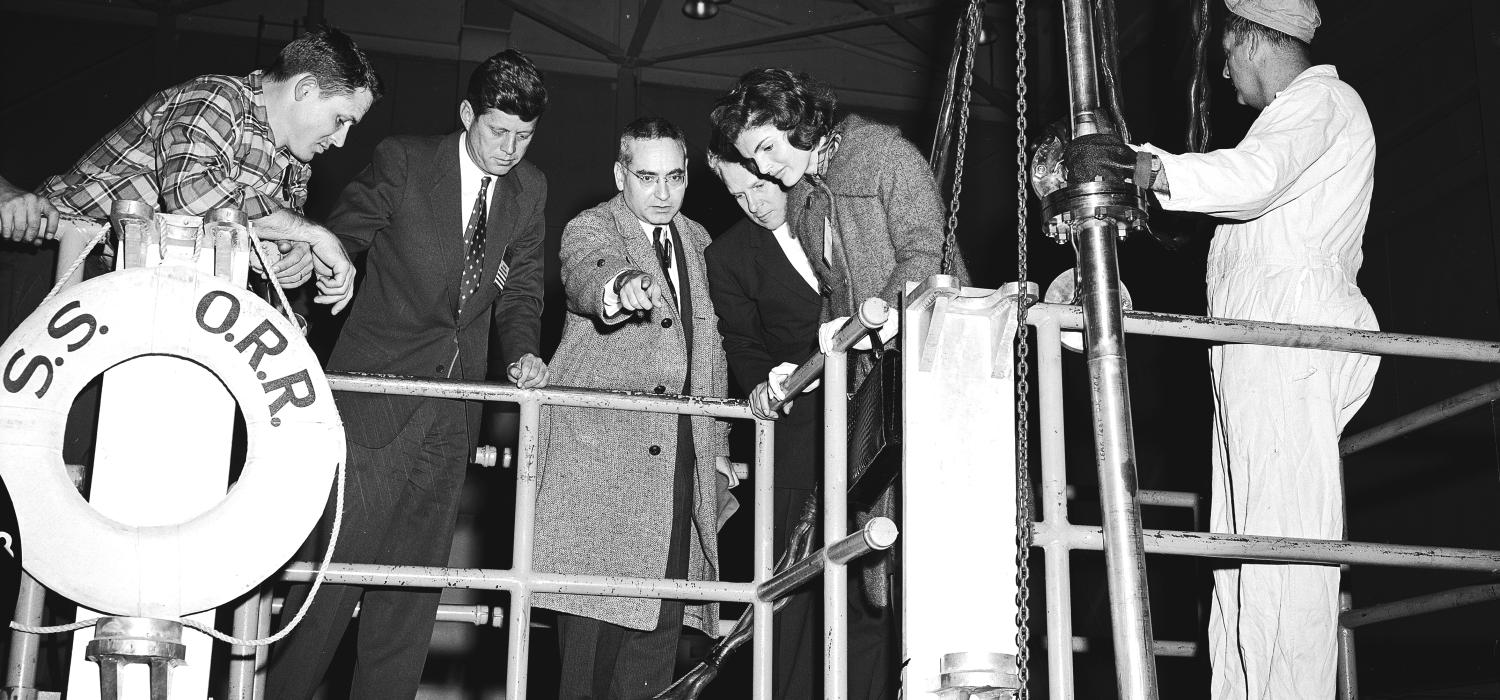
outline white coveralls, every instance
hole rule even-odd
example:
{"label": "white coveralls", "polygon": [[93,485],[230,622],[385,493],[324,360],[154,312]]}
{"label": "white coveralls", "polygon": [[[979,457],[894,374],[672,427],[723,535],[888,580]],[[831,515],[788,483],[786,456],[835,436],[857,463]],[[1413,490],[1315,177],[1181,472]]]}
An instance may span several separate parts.
{"label": "white coveralls", "polygon": [[[1366,109],[1355,91],[1339,79],[1333,66],[1318,65],[1304,71],[1264,109],[1237,147],[1204,154],[1170,155],[1146,145],[1161,157],[1171,194],[1160,198],[1166,209],[1201,212],[1236,221],[1218,226],[1209,253],[1206,278],[1210,316],[1376,330],[1372,309],[1355,284],[1362,261],[1362,239],[1371,200],[1376,143]],[[1317,350],[1229,344],[1211,348],[1210,359],[1216,406],[1213,434],[1211,529],[1215,532],[1328,539],[1345,538],[1339,435],[1370,394],[1379,357]],[[1214,700],[1330,700],[1335,692],[1339,569],[1335,566],[1248,564],[1216,571],[1209,634]]]}

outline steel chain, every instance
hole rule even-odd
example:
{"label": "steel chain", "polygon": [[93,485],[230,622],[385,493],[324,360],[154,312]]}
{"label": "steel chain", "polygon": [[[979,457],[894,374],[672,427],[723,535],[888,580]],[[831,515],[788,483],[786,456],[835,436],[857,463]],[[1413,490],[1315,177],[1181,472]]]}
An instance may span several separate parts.
{"label": "steel chain", "polygon": [[[1027,700],[1029,696],[1029,597],[1029,558],[1033,535],[1032,490],[1029,469],[1029,331],[1027,313],[1031,299],[1028,294],[1028,200],[1027,135],[1026,0],[1016,0],[1016,74],[1017,256],[1018,266],[1017,293],[1016,436],[1017,503],[1016,572],[1016,634],[1018,683],[1017,700]],[[1067,600],[1054,603],[1067,606]]]}
{"label": "steel chain", "polygon": [[952,259],[957,253],[956,234],[966,152],[973,72],[974,56],[977,47],[978,29],[982,23],[985,0],[971,0],[965,20],[967,25],[964,42],[964,60],[962,90],[960,96],[960,109],[958,119],[958,137],[955,149],[954,171],[949,215],[943,244],[940,273],[947,274],[952,267]]}

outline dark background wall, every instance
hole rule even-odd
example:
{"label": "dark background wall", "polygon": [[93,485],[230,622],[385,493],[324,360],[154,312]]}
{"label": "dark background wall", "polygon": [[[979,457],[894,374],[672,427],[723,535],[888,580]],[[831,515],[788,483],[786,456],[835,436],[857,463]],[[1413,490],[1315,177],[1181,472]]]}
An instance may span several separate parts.
{"label": "dark background wall", "polygon": [[[1325,0],[1315,54],[1334,64],[1366,100],[1379,141],[1375,194],[1360,281],[1385,330],[1483,339],[1500,337],[1495,195],[1500,189],[1500,49],[1496,45],[1497,10],[1488,3],[1441,0],[1421,4]],[[7,1],[0,16],[0,174],[26,187],[68,167],[89,145],[158,88],[201,73],[242,74],[270,60],[285,38],[177,31],[163,63],[153,31],[92,12],[58,13]],[[1500,549],[1500,487],[1494,410],[1486,407],[1347,460],[1351,540]],[[1129,341],[1141,487],[1199,492],[1206,499],[1210,401],[1203,344],[1141,337]],[[1366,697],[1435,697],[1437,687],[1500,683],[1500,606],[1488,604],[1360,631],[1361,677]],[[614,193],[610,170],[619,124],[617,79],[554,62],[545,65],[552,102],[528,156],[548,174],[552,188],[547,213],[552,255],[569,217]],[[309,215],[326,215],[341,187],[365,165],[379,139],[396,133],[442,133],[456,128],[456,107],[473,60],[386,49],[371,51],[389,90],[344,146],[316,160]],[[1181,150],[1186,119],[1187,0],[1119,0],[1125,108],[1136,139]],[[992,287],[1016,279],[1015,136],[1012,105],[981,101],[969,138],[958,239],[980,286]],[[1202,272],[1211,222],[1157,214],[1155,224],[1190,236],[1184,249],[1166,252],[1142,236],[1121,247],[1123,277],[1138,309],[1196,315],[1204,311]],[[635,91],[635,113],[664,115],[687,131],[694,158],[685,212],[717,233],[741,215],[698,157],[707,136],[707,110],[722,87],[644,79]],[[1386,358],[1370,401],[1349,430],[1358,431],[1495,378],[1492,365]],[[1206,564],[1152,556],[1151,581],[1158,639],[1198,640],[1207,581]],[[1067,111],[1057,7],[1037,2],[1030,10],[1030,134]],[[1094,639],[1094,651],[1078,657],[1081,698],[1109,693],[1108,608],[1103,589],[1085,584],[1103,578],[1097,554],[1078,554],[1074,606],[1079,633]],[[1492,580],[1493,576],[1398,569],[1357,568],[1345,578],[1358,606]],[[1086,371],[1080,357],[1069,356],[1067,370],[1071,480],[1079,492],[1074,521],[1095,520]],[[49,250],[0,249],[0,320],[10,329],[33,308],[50,280]],[[854,99],[854,110],[900,126],[924,151],[931,140],[938,82],[895,72],[889,78],[929,85],[912,105]],[[882,79],[883,66],[854,59],[815,60],[801,52],[747,56],[726,75],[757,65],[791,65],[860,89]],[[1212,59],[1215,144],[1233,145],[1254,116],[1238,105]],[[1029,276],[1043,285],[1072,265],[1071,250],[1040,237],[1032,200]],[[1206,663],[1201,659],[1162,659],[1164,697],[1201,697]],[[1014,64],[1007,36],[987,50],[977,72],[1002,89]],[[562,304],[554,257],[548,273],[548,324],[554,344]],[[314,311],[314,346],[325,352],[338,320]],[[1147,511],[1147,527],[1193,528],[1183,513]],[[505,475],[486,475],[485,503],[505,504]],[[542,43],[518,23],[509,40],[524,51]],[[507,515],[490,513],[481,522],[502,542]],[[1010,9],[995,6],[990,17],[1002,34],[1009,33]],[[941,65],[950,47],[940,42],[929,49]],[[1033,676],[1045,678],[1040,658]]]}

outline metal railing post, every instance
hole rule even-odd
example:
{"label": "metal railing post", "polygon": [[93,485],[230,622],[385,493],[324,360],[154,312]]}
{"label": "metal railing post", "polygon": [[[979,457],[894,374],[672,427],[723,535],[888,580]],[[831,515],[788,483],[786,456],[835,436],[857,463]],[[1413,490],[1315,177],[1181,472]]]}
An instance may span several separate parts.
{"label": "metal railing post", "polygon": [[520,415],[518,435],[518,464],[514,524],[514,540],[511,570],[520,581],[512,592],[510,605],[507,658],[507,689],[505,697],[509,700],[526,700],[526,677],[529,655],[531,608],[531,582],[535,511],[537,495],[538,443],[541,401],[532,395],[520,400]]}
{"label": "metal railing post", "polygon": [[[754,577],[757,583],[763,583],[773,575],[775,562],[774,543],[774,421],[756,420],[754,519],[755,540],[754,549]],[[773,636],[775,609],[775,601],[760,600],[754,603],[753,656],[752,664],[753,682],[753,695],[756,700],[771,700],[773,684]]]}
{"label": "metal railing post", "polygon": [[[1044,524],[1063,525],[1068,522],[1064,420],[1060,334],[1056,321],[1042,318],[1037,325],[1038,386],[1042,474],[1041,483],[1041,508]],[[1064,541],[1048,538],[1043,544],[1046,600],[1049,691],[1050,700],[1072,700],[1074,696],[1072,637],[1071,578],[1070,546]]]}
{"label": "metal railing post", "polygon": [[[823,538],[825,547],[843,538],[847,533],[847,361],[847,352],[840,347],[825,355],[823,376],[824,396],[824,425]],[[847,617],[848,579],[844,565],[829,561],[825,566],[823,583],[825,662],[824,697],[828,700],[845,700],[847,689]]]}
{"label": "metal railing post", "polygon": [[[229,668],[227,682],[226,695],[229,700],[253,700],[255,691],[256,661],[258,647],[234,645],[230,647],[228,664]],[[233,636],[243,639],[253,639],[259,628],[259,617],[261,613],[261,591],[258,587],[244,596],[234,607],[232,624]]]}
{"label": "metal railing post", "polygon": [[[36,697],[35,676],[40,639],[38,635],[12,630],[5,687],[9,697],[18,700],[29,700]],[[14,619],[17,623],[32,626],[41,626],[46,592],[44,587],[23,570],[20,576],[18,594]]]}
{"label": "metal railing post", "polygon": [[[1337,700],[1359,700],[1355,642],[1353,628],[1345,626],[1341,620],[1338,628],[1337,651]],[[1352,609],[1352,595],[1347,592],[1341,592],[1339,598],[1340,613],[1347,612]]]}

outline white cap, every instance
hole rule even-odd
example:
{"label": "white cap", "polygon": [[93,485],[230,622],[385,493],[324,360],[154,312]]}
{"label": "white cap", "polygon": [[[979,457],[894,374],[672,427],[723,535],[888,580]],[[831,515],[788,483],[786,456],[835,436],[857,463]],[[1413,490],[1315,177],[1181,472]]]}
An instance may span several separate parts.
{"label": "white cap", "polygon": [[1231,12],[1251,21],[1282,32],[1310,44],[1316,29],[1321,23],[1320,14],[1314,0],[1225,0],[1227,9]]}

